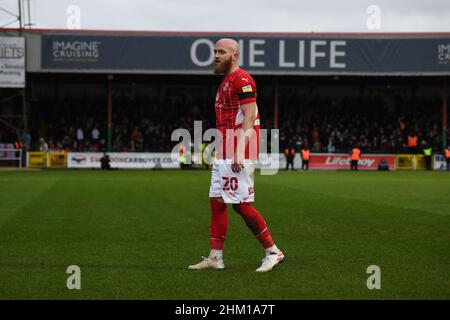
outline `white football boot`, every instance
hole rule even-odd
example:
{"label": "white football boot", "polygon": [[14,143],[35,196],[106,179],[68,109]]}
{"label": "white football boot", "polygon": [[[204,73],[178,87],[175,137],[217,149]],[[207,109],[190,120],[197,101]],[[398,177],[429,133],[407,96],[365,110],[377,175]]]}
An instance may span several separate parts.
{"label": "white football boot", "polygon": [[218,259],[213,258],[209,257],[202,257],[203,259],[204,260],[199,263],[194,265],[192,265],[187,268],[190,270],[197,270],[210,269],[223,270],[225,267],[224,263],[222,258]]}
{"label": "white football boot", "polygon": [[271,271],[274,267],[283,262],[284,258],[284,256],[281,250],[280,249],[277,253],[273,253],[269,254],[263,259],[262,260],[262,264],[257,270],[256,268],[256,272],[266,272]]}

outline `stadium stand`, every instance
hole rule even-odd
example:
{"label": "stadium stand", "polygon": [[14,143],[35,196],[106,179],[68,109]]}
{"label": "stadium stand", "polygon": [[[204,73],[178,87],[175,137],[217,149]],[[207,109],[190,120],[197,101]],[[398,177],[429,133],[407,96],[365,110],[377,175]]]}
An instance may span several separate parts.
{"label": "stadium stand", "polygon": [[[214,126],[214,98],[221,77],[212,76],[210,51],[215,35],[190,33],[182,34],[143,32],[94,32],[87,30],[74,33],[66,30],[29,30],[24,34],[28,42],[26,87],[23,91],[25,99],[18,95],[8,100],[12,92],[4,88],[0,93],[2,101],[0,116],[9,112],[27,110],[17,126],[28,124],[27,134],[10,126],[0,126],[0,142],[6,143],[26,140],[25,150],[38,150],[41,137],[48,143],[49,150],[139,152],[168,152],[177,143],[170,140],[171,132],[178,127],[193,130],[194,121],[202,120],[203,131]],[[446,42],[450,38],[448,34],[375,35],[365,34],[356,35],[298,34],[294,36],[311,51],[311,40],[320,39],[324,57],[312,55],[307,65],[299,55],[298,65],[290,61],[300,52],[291,40],[294,35],[259,35],[267,43],[266,50],[255,60],[248,48],[256,35],[236,34],[242,45],[243,67],[249,70],[258,83],[258,102],[263,128],[280,128],[280,148],[295,147],[298,151],[306,143],[313,153],[348,153],[351,147],[358,144],[364,153],[407,153],[407,135],[412,132],[418,135],[419,147],[429,144],[435,152],[442,153],[448,141],[447,99],[448,58]],[[422,49],[415,54],[423,58],[418,66],[401,44],[412,40],[417,48]],[[373,54],[379,46],[398,49],[381,58]],[[177,47],[183,59],[168,59],[168,52]],[[283,57],[277,47],[289,43],[289,49]],[[4,35],[17,36],[17,30],[3,30]],[[361,60],[360,45],[368,56]],[[125,51],[113,50],[117,45],[123,47]]]}
{"label": "stadium stand", "polygon": [[[299,150],[306,142],[313,152],[347,152],[352,145],[359,144],[364,152],[377,153],[407,153],[406,141],[408,133],[412,131],[418,134],[420,145],[430,144],[436,152],[442,144],[441,133],[442,128],[439,119],[440,98],[394,97],[395,104],[390,106],[386,98],[380,95],[354,98],[348,97],[339,98],[317,95],[310,96],[304,95],[299,98],[285,96],[281,97],[280,146],[293,146]],[[177,128],[186,128],[193,131],[193,120],[203,120],[203,130],[213,127],[212,104],[206,104],[199,99],[188,99],[182,95],[161,101],[143,96],[138,96],[132,99],[124,95],[120,95],[114,100],[115,110],[113,117],[113,151],[122,152],[159,152],[168,150],[171,132]],[[103,108],[94,108],[103,103],[101,98],[91,98],[85,97],[79,100],[67,97],[59,100],[42,97],[35,108],[41,111],[46,108],[53,111],[40,114],[40,121],[32,127],[32,149],[38,149],[37,141],[41,136],[48,142],[50,150],[85,151],[101,151],[105,148],[106,126],[106,116]],[[5,127],[1,135],[3,141],[14,141],[19,138]],[[95,140],[92,134],[96,127],[99,131],[99,138]],[[264,122],[269,124],[274,121],[270,113]],[[265,108],[264,103],[260,103],[261,109]],[[422,116],[427,109],[427,117]]]}

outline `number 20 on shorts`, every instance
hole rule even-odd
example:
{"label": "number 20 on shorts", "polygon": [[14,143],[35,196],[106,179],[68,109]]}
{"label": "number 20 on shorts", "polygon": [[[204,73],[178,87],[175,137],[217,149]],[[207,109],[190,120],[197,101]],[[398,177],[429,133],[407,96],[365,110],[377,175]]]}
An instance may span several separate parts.
{"label": "number 20 on shorts", "polygon": [[225,191],[229,191],[230,189],[233,191],[237,190],[238,186],[238,179],[235,177],[230,177],[232,178],[226,177],[222,177],[222,178],[224,181],[223,190]]}

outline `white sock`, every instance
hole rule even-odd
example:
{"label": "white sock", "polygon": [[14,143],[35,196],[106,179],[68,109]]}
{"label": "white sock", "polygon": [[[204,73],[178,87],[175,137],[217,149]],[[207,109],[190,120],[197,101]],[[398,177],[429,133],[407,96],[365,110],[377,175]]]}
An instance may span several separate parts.
{"label": "white sock", "polygon": [[275,254],[279,252],[279,250],[275,244],[273,246],[267,249],[265,249],[266,255]]}
{"label": "white sock", "polygon": [[214,260],[219,260],[223,259],[223,250],[211,250],[209,256],[211,258],[216,259]]}

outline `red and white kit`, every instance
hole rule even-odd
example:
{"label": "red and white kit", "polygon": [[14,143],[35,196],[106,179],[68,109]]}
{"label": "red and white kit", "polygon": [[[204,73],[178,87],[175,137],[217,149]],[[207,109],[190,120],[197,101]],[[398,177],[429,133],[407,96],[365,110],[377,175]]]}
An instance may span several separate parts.
{"label": "red and white kit", "polygon": [[254,202],[254,174],[255,166],[259,151],[259,137],[260,121],[258,111],[254,125],[254,131],[245,150],[245,154],[244,169],[238,173],[234,173],[231,169],[231,162],[235,154],[237,142],[237,136],[236,131],[242,127],[244,116],[241,107],[243,105],[256,102],[256,86],[252,77],[245,71],[239,68],[224,78],[219,87],[217,92],[215,104],[216,122],[216,128],[221,132],[223,139],[218,144],[216,159],[213,165],[209,197],[222,197],[225,203]]}

